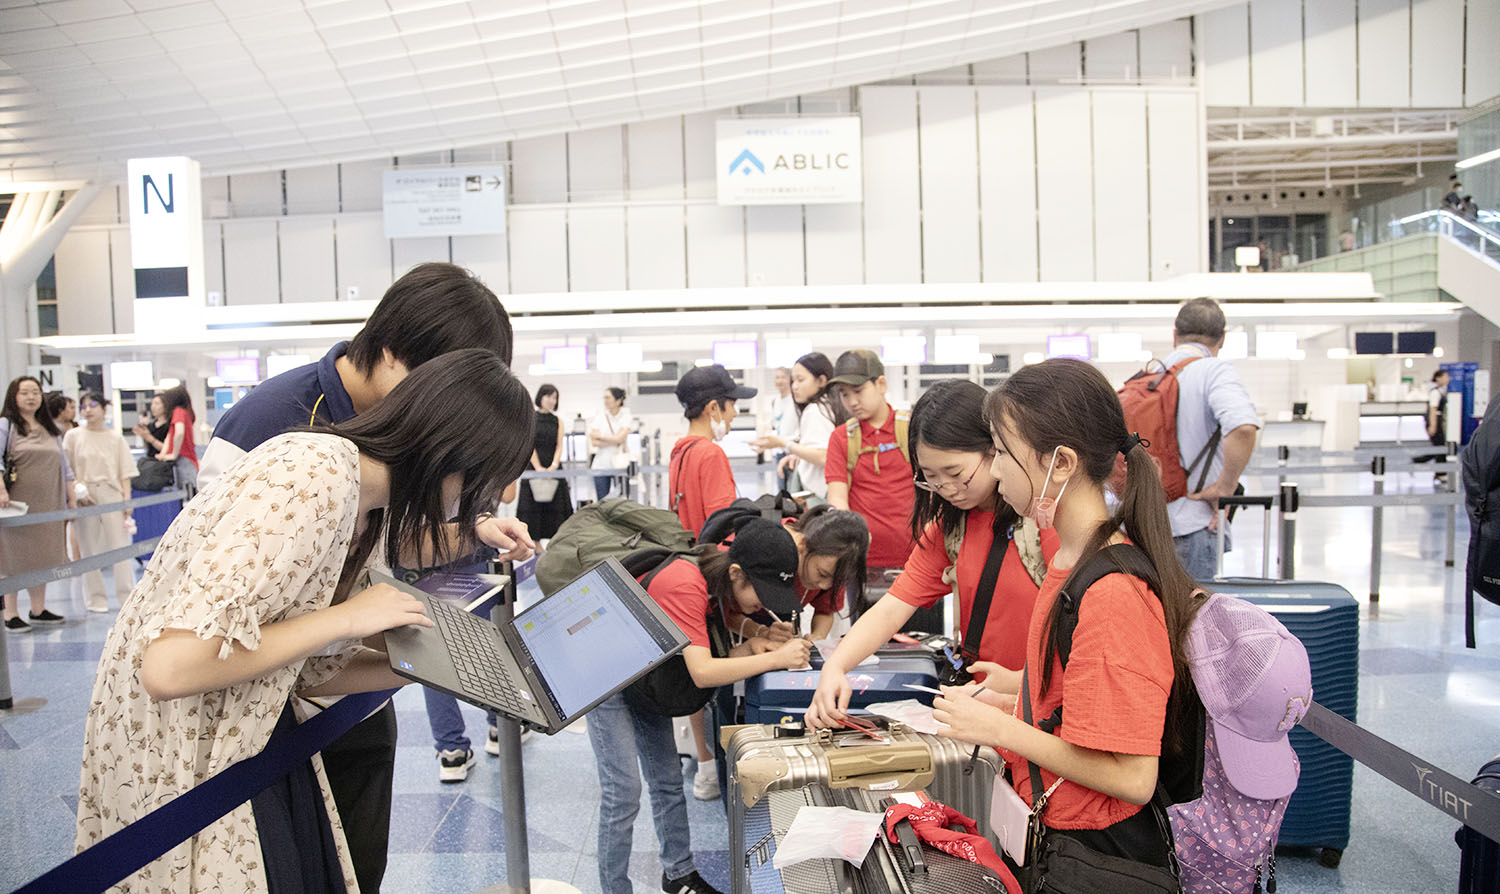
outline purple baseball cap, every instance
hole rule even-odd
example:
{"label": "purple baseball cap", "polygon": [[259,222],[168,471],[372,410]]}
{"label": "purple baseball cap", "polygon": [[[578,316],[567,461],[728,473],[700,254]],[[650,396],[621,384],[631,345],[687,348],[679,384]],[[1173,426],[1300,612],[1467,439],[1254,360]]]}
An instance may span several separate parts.
{"label": "purple baseball cap", "polygon": [[1194,681],[1213,729],[1228,782],[1239,792],[1254,799],[1273,800],[1291,795],[1298,782],[1298,763],[1286,734],[1299,723],[1313,699],[1309,661],[1304,645],[1268,612],[1248,602],[1225,594],[1212,594],[1199,611],[1189,631],[1186,653],[1194,672]]}

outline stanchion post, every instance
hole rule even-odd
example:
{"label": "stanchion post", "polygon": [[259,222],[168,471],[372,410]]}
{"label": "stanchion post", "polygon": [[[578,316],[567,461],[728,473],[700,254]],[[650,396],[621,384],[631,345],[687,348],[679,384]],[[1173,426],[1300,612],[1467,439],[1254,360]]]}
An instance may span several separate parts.
{"label": "stanchion post", "polygon": [[9,632],[0,632],[0,710],[7,710],[13,708],[13,699],[11,690],[8,663],[8,646]]}
{"label": "stanchion post", "polygon": [[1217,534],[1216,577],[1223,577],[1223,559],[1225,550],[1227,519],[1227,512],[1222,503],[1215,507]]}
{"label": "stanchion post", "polygon": [[[1445,567],[1454,567],[1456,550],[1456,520],[1460,507],[1456,504],[1445,507],[1446,525]],[[1461,468],[1457,461],[1457,444],[1450,441],[1447,445],[1447,455],[1445,459],[1446,473],[1444,477],[1448,493],[1457,493],[1459,489],[1459,479],[1461,475]]]}
{"label": "stanchion post", "polygon": [[1292,580],[1295,573],[1295,548],[1296,514],[1298,506],[1298,492],[1296,483],[1287,482],[1281,485],[1279,493],[1280,523],[1279,577],[1283,580]]}
{"label": "stanchion post", "polygon": [[[1377,504],[1372,509],[1370,576],[1369,596],[1371,603],[1379,602],[1383,529],[1383,507]],[[1378,455],[1372,459],[1371,470],[1373,477],[1373,493],[1378,496],[1385,493],[1386,458]]]}
{"label": "stanchion post", "polygon": [[[511,894],[529,894],[531,884],[520,724],[502,715],[497,715],[499,757],[502,774],[502,806],[508,883]],[[508,579],[500,599],[492,611],[492,621],[498,626],[506,624],[513,618],[517,591],[513,562],[504,562],[501,571]]]}

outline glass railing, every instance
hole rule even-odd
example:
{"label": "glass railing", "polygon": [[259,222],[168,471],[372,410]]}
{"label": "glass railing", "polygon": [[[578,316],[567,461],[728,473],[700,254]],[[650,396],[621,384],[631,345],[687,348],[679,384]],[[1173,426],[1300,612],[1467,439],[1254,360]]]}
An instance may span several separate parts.
{"label": "glass railing", "polygon": [[1500,233],[1495,228],[1500,222],[1500,215],[1489,211],[1480,212],[1480,220],[1476,222],[1468,221],[1446,210],[1433,210],[1390,221],[1386,227],[1382,242],[1419,234],[1432,233],[1447,237],[1495,262],[1500,264]]}

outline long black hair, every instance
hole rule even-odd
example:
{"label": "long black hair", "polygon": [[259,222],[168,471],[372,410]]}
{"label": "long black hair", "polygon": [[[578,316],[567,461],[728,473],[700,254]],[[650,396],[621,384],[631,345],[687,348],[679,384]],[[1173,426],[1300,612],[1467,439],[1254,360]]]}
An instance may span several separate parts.
{"label": "long black hair", "polygon": [[[1000,430],[1002,419],[1040,456],[1049,456],[1059,446],[1070,446],[1079,456],[1081,475],[1104,489],[1129,433],[1117,394],[1101,372],[1084,361],[1060,358],[1021,368],[990,394],[985,403],[985,417],[997,440],[1004,444]],[[1148,582],[1163,606],[1174,668],[1173,703],[1180,712],[1190,701],[1192,682],[1184,650],[1187,633],[1199,604],[1191,597],[1197,586],[1179,561],[1173,542],[1163,486],[1151,455],[1138,443],[1126,454],[1127,476],[1117,511],[1097,527],[1074,566],[1074,571],[1121,530],[1147,555],[1157,578]],[[1050,686],[1053,663],[1061,647],[1060,633],[1064,599],[1057,598],[1046,621],[1041,685],[1044,692]],[[1179,718],[1167,717],[1167,740],[1177,744],[1183,731]]]}
{"label": "long black hair", "polygon": [[863,516],[856,512],[836,509],[827,503],[807,509],[787,527],[803,536],[806,557],[829,555],[837,557],[833,573],[833,591],[844,590],[849,596],[850,604],[859,605],[863,594],[869,538],[869,528]]}
{"label": "long black hair", "polygon": [[[11,381],[6,391],[2,416],[9,421],[12,431],[23,437],[30,433],[30,427],[19,409],[17,401],[17,393],[22,382],[29,381],[37,385],[39,392],[41,388],[40,380],[28,375],[23,375]],[[35,423],[49,434],[55,437],[61,434],[46,408],[44,395],[43,404],[35,413]]]}
{"label": "long black hair", "polygon": [[[363,456],[383,464],[389,469],[390,495],[386,509],[374,511],[356,552],[367,555],[384,529],[386,559],[393,567],[398,561],[403,543],[417,548],[430,543],[437,565],[454,560],[452,544],[439,534],[448,522],[456,521],[461,531],[472,531],[478,515],[497,506],[504,488],[521,474],[532,452],[534,419],[527,390],[495,352],[487,349],[464,349],[444,354],[417,367],[372,409],[346,422],[307,429],[335,434],[353,442]],[[456,518],[449,518],[442,498],[442,482],[452,474],[462,475],[462,488]]]}
{"label": "long black hair", "polygon": [[185,410],[192,421],[196,421],[196,415],[193,409],[190,396],[186,388],[182,385],[177,385],[160,393],[169,421],[173,411],[179,407]]}
{"label": "long black hair", "polygon": [[[993,442],[983,414],[987,392],[981,386],[969,380],[949,379],[934,384],[916,403],[912,409],[908,431],[908,452],[912,456],[917,480],[925,481],[925,475],[916,460],[919,443],[939,450],[978,453],[986,464],[993,453]],[[919,541],[931,524],[938,523],[940,537],[956,531],[966,514],[939,494],[916,487],[911,526],[913,541]],[[1016,523],[1018,515],[995,493],[994,531],[1001,533]]]}
{"label": "long black hair", "polygon": [[799,358],[794,365],[802,366],[814,379],[821,377],[825,379],[825,384],[811,401],[803,403],[794,402],[799,415],[810,404],[818,404],[837,427],[848,421],[849,415],[841,400],[836,399],[829,383],[834,374],[834,364],[823,352],[811,352]]}

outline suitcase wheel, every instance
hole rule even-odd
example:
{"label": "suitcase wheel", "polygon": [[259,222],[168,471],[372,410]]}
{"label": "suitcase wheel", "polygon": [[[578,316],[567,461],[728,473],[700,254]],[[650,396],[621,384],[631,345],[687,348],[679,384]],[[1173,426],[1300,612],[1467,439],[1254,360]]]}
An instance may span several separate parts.
{"label": "suitcase wheel", "polygon": [[1331,869],[1339,867],[1342,857],[1342,850],[1334,848],[1323,848],[1319,855],[1319,863],[1323,866]]}

